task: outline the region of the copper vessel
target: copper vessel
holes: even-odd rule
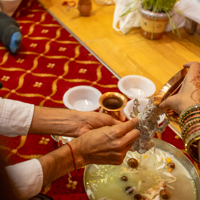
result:
[[[177,93],[180,88],[185,77],[189,69],[190,68],[186,68],[188,67],[184,68],[175,74],[172,78],[167,81],[156,95],[155,98],[155,102],[157,105],[158,101],[160,103],[162,102],[169,97]],[[168,114],[171,120],[170,124],[168,126],[181,138],[182,138],[181,134],[181,130],[179,126],[178,119],[179,121],[179,115],[173,111],[171,109]],[[169,114],[170,113],[172,114]]]
[[[128,100],[127,97],[122,94],[115,92],[106,92],[108,93],[104,93],[99,99],[99,103],[101,107],[100,112],[108,114],[114,118],[121,121],[125,121],[126,120],[126,116],[123,109],[126,105]]]
[[[171,96],[177,93],[180,88],[187,73],[189,69],[190,68],[186,67],[185,68],[181,70],[170,79],[161,89],[155,97],[155,104],[158,104],[162,102],[170,96]],[[171,121],[169,125],[168,125],[182,140],[181,130],[179,126],[179,115],[173,111],[172,110],[168,110],[170,111],[168,114]],[[197,142],[198,141],[191,143],[187,146],[187,150],[188,154],[192,157],[192,159],[198,163],[199,163],[199,156],[200,142]],[[200,141],[200,138],[196,138],[198,140]]]

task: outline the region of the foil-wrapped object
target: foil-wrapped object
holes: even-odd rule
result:
[[[131,113],[131,117],[133,118],[135,117],[139,118],[139,123],[134,127],[140,131],[140,136],[135,142],[131,150],[133,151],[137,151],[138,153],[142,154],[149,150],[153,147],[155,147],[155,144],[152,139],[156,131],[162,133],[165,129],[166,127],[169,123],[169,119],[165,118],[161,126],[159,126],[158,122],[160,119],[160,115],[164,114],[164,112],[163,111],[159,109],[158,105],[154,105],[154,99],[155,97],[150,98],[150,99],[143,112],[139,112],[138,110],[139,102],[137,98],[134,100],[134,104],[133,109]]]

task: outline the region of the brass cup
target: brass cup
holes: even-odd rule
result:
[[[100,112],[108,114],[113,117],[113,118],[121,121],[125,121],[126,120],[126,116],[123,109],[126,105],[128,100],[127,97],[122,94],[115,92],[106,92],[108,93],[104,93],[99,99],[99,103],[101,107]]]

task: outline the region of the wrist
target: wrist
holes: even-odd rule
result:
[[[77,139],[75,139],[70,142],[71,147],[73,151],[74,157],[76,164],[77,169],[81,168],[87,165],[88,164],[86,160],[84,154],[83,156],[83,152],[81,148],[83,145],[81,143],[81,139],[79,138]]]
[[[63,146],[45,155],[38,158],[39,161],[42,167],[43,173],[43,186],[44,186],[57,179],[61,177],[74,170],[73,162],[73,158],[71,154],[70,148],[66,145]]]
[[[178,109],[179,107],[179,113],[177,114],[180,114],[185,111],[185,110],[191,106],[195,105],[195,102],[191,101],[193,102],[185,100],[184,102],[179,104]]]
[[[68,109],[56,108],[52,108],[37,106],[35,106],[35,109],[32,122],[28,133],[37,134],[60,135],[72,137],[79,137],[78,133],[82,123],[83,123],[83,120],[79,119],[81,114],[77,111],[70,110]]]
[[[190,106],[187,108],[180,114],[179,123],[181,130],[182,138],[185,144],[185,148],[186,150],[193,159],[197,162],[199,162],[198,147],[198,141],[200,138],[200,104],[196,104],[192,106]]]

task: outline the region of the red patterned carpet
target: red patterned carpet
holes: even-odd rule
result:
[[[7,52],[1,43],[0,46],[0,80],[3,82],[4,86],[0,93],[1,97],[18,100],[38,105],[52,107],[64,107],[62,99],[65,92],[70,88],[79,85],[87,85],[95,87],[103,93],[110,91],[115,91],[119,92],[117,85],[118,79],[107,69],[71,35],[45,10],[34,0],[24,0],[13,17],[19,22],[23,36],[22,45],[18,54],[14,56]],[[4,144],[0,146],[6,154],[6,159],[9,164],[13,164],[24,161],[28,159],[37,158],[55,149],[56,145],[50,136],[28,135],[26,138],[25,136],[13,138],[0,137]],[[41,192],[55,199],[79,199],[81,200],[88,199],[84,189],[83,180],[83,175],[84,169],[80,169],[55,181],[44,188]],[[182,140],[175,135],[168,127],[162,135],[158,134],[155,136],[172,144],[185,153]],[[78,181],[77,185],[73,187],[73,181]],[[195,166],[199,173],[199,167],[196,163]]]

